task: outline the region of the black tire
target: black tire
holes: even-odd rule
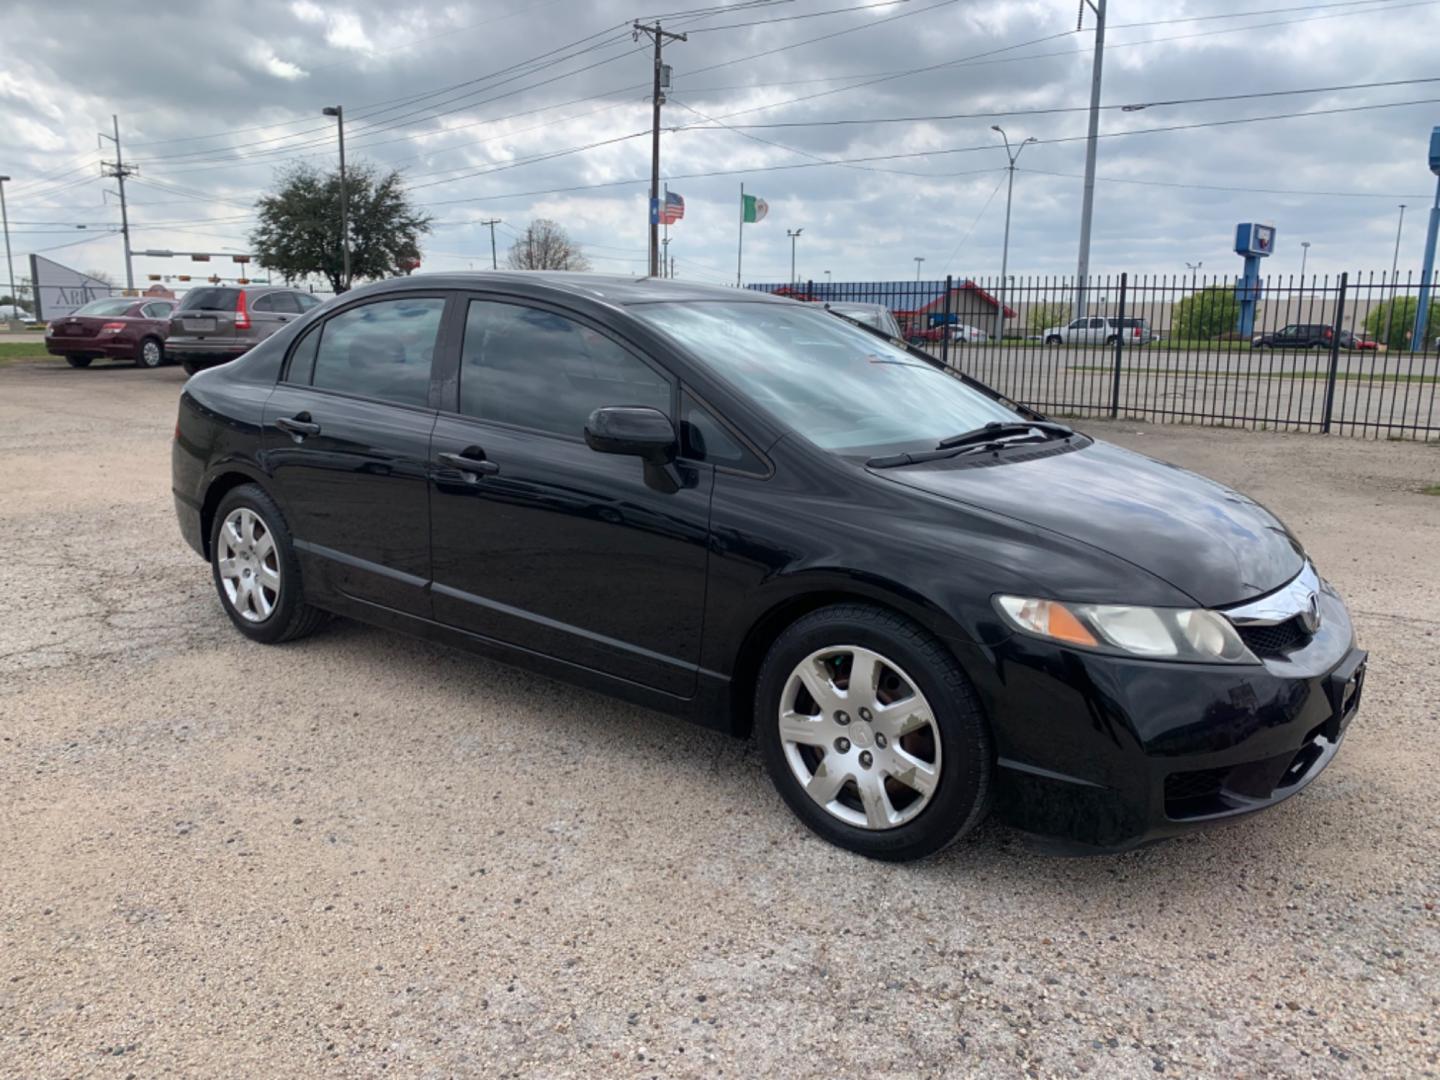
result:
[[[189,357],[182,360],[181,365],[184,372],[188,375],[192,376],[204,368],[204,365]]]
[[[76,355],[67,355],[65,358],[67,362],[72,368],[81,369],[89,367],[93,358],[88,356]]]
[[[1063,339],[1057,335],[1051,335],[1045,339],[1045,345],[1058,345],[1063,344]]]
[[[1105,340],[1105,345],[1111,347],[1115,346],[1118,343],[1119,339],[1116,335],[1110,335]]]
[[[297,639],[310,634],[328,619],[328,613],[305,602],[300,567],[283,514],[265,490],[256,484],[244,484],[228,492],[221,501],[215,513],[210,539],[212,577],[223,608],[236,628],[249,639],[266,644],[276,644]],[[221,531],[229,514],[241,508],[247,508],[257,515],[274,541],[274,549],[280,576],[279,590],[272,611],[262,621],[253,621],[244,617],[231,600],[222,581],[220,571]]]
[[[982,820],[989,806],[993,761],[990,736],[977,695],[957,661],[935,636],[900,614],[874,605],[858,603],[829,606],[804,616],[782,633],[768,652],[757,679],[754,725],[761,752],[776,788],[795,814],[818,835],[838,846],[881,861],[907,861],[931,855],[962,837]],[[779,709],[789,677],[800,662],[816,651],[845,644],[872,650],[904,669],[930,704],[940,738],[940,773],[930,800],[910,821],[894,827],[874,830],[845,823],[808,795],[789,764],[779,730]]]
[[[164,362],[164,346],[158,338],[151,336],[143,339],[137,346],[134,358],[134,363],[136,367],[148,369],[158,368]]]

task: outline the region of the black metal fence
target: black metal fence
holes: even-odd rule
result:
[[[818,301],[878,303],[890,308],[908,339],[1021,403],[1060,417],[1112,417],[1376,437],[1440,440],[1440,277],[1424,298],[1429,317],[1421,339],[1413,337],[1423,289],[1416,277],[1379,274],[1266,278],[1247,298],[1233,276],[1135,276],[1123,274],[1091,278],[1081,289],[1074,278],[1011,278],[1002,289],[998,280],[954,278],[911,282],[813,282],[749,286]],[[1242,331],[1242,299],[1253,299],[1253,325]]]

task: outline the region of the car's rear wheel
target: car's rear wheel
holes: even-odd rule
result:
[[[992,763],[989,736],[974,689],[954,658],[933,635],[896,613],[872,605],[852,604],[823,608],[800,619],[778,638],[764,661],[757,684],[754,725],[773,782],[793,811],[814,831],[831,842],[870,857],[897,861],[920,858],[940,850],[973,828],[987,808]]]
[[[1110,335],[1105,338],[1105,345],[1112,347],[1119,343],[1119,339],[1117,335]]]
[[[216,510],[210,546],[213,577],[222,605],[235,627],[252,640],[269,644],[292,640],[310,633],[327,618],[324,612],[305,602],[300,569],[283,515],[268,494],[259,485],[245,484],[227,493]]]
[[[163,347],[158,338],[148,337],[141,341],[136,351],[134,359],[135,366],[149,369],[158,368],[163,361],[164,355]]]
[[[1063,343],[1063,341],[1061,337],[1057,335],[1051,335],[1045,338],[1045,344],[1050,345],[1059,345]]]
[[[73,368],[81,369],[90,366],[93,358],[88,356],[78,355],[67,355],[65,358],[68,364]]]

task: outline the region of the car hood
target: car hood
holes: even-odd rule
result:
[[[1208,608],[1242,602],[1278,588],[1301,571],[1305,557],[1302,546],[1273,514],[1247,496],[1184,469],[1099,441],[1080,449],[985,467],[965,457],[877,471],[886,479],[963,504],[998,513],[1103,550],[1161,578]]]

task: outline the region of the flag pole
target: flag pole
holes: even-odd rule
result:
[[[742,286],[743,235],[744,213],[745,206],[743,182],[740,182],[740,191],[739,222],[737,232],[737,288]]]

